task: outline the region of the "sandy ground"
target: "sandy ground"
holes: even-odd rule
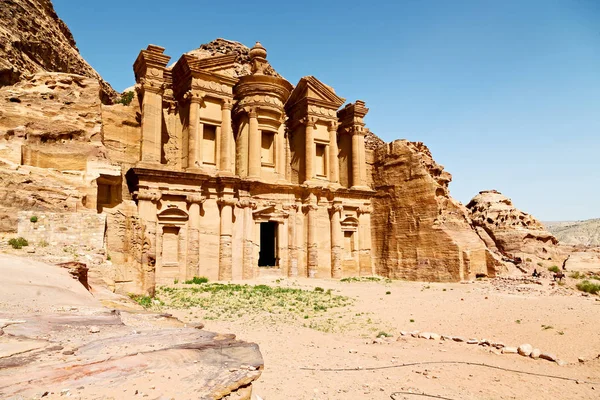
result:
[[[599,328],[600,302],[598,296],[583,296],[578,292],[555,286],[546,281],[542,285],[497,281],[478,281],[466,284],[454,284],[403,282],[341,282],[329,280],[277,280],[264,278],[247,283],[301,287],[309,289],[319,286],[356,299],[355,303],[342,311],[346,315],[361,315],[363,322],[346,327],[344,332],[328,333],[302,326],[302,320],[296,323],[282,322],[275,318],[242,318],[238,321],[204,321],[208,330],[234,333],[241,339],[258,343],[265,360],[265,371],[254,387],[254,393],[264,400],[289,399],[390,399],[394,392],[400,391],[429,394],[451,399],[600,399],[600,335]],[[400,330],[434,332],[445,335],[499,341],[510,347],[528,343],[544,352],[553,353],[568,364],[563,366],[544,360],[535,360],[513,354],[495,354],[487,347],[451,341],[439,341],[400,336]],[[398,367],[400,363],[454,361],[478,363],[535,373],[572,378],[579,382],[516,373],[464,364],[428,364]],[[183,320],[197,318],[199,310],[169,310]],[[372,343],[379,330],[394,335],[382,343]],[[421,396],[398,394],[395,399],[413,399]],[[342,368],[350,371],[317,371],[324,368]],[[587,360],[582,363],[578,361],[579,356]]]

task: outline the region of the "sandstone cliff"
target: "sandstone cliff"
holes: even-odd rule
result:
[[[468,213],[464,206],[450,197],[447,189],[452,176],[433,160],[428,148],[421,143],[413,143],[402,139],[378,148],[375,156],[373,182],[377,194],[373,200],[373,212],[372,216],[374,256],[376,273],[392,278],[431,281],[455,281],[474,278],[478,275],[494,276],[502,266],[494,257],[472,227]]]
[[[513,259],[519,258],[524,261],[533,257],[544,259],[555,259],[558,255],[556,245],[558,241],[552,234],[548,232],[540,222],[532,216],[517,209],[513,204],[511,200],[495,190],[481,192],[471,200],[467,206],[474,225],[482,238],[490,248],[494,249],[504,256]]]
[[[102,101],[110,104],[118,95],[81,56],[71,33],[67,26],[57,15],[50,0],[3,0],[0,6],[0,85],[12,85],[27,75],[45,71],[50,72],[62,72],[76,74],[99,80],[100,84]]]

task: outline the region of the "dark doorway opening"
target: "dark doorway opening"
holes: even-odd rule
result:
[[[277,266],[277,222],[262,222],[260,225],[260,245],[258,265],[260,267]]]

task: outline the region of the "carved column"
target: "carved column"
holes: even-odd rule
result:
[[[248,177],[259,178],[261,174],[261,137],[258,125],[257,110],[252,108],[249,113],[249,146],[248,173]]]
[[[318,210],[318,206],[314,203],[304,205],[304,210],[307,216],[307,274],[309,278],[313,278],[316,276],[318,265],[318,250],[316,226],[316,218],[317,220],[316,211]]]
[[[140,152],[140,161],[144,162],[157,163],[161,163],[162,101],[162,97],[164,86],[164,69],[171,58],[163,54],[164,48],[154,45],[149,45],[146,49],[141,51],[133,65],[136,79],[136,89],[141,100],[141,126],[142,136]]]
[[[357,187],[361,186],[361,170],[360,147],[360,141],[361,137],[356,127],[352,131],[352,186]]]
[[[304,121],[306,125],[305,132],[305,183],[311,181],[314,176],[314,160],[315,154],[314,137],[315,121],[311,118],[307,117]]]
[[[298,276],[298,258],[297,233],[297,217],[298,205],[293,204],[286,207],[290,214],[288,220],[288,266],[289,264],[288,273],[288,277],[294,277]]]
[[[241,199],[237,202],[237,206],[243,209],[243,238],[242,249],[243,253],[242,260],[242,279],[252,279],[254,276],[254,245],[253,247],[254,239],[254,222],[252,212],[257,207],[257,203],[252,198],[246,197],[248,198]]]
[[[366,181],[367,170],[365,144],[365,138],[366,128],[363,127],[360,131],[359,136],[359,148],[360,170],[360,186],[367,188],[367,179]]]
[[[331,222],[331,277],[337,279],[342,277],[342,240],[341,233],[342,235],[340,219],[344,207],[340,204],[335,204],[330,208]]]
[[[140,153],[140,160],[144,162],[160,163],[161,159],[162,117],[162,94],[163,90],[162,83],[147,79],[141,79],[138,88],[138,93],[141,94],[142,102],[141,130],[142,134]]]
[[[188,252],[186,274],[186,279],[191,279],[195,276],[200,276],[200,249],[199,236],[200,212],[201,204],[205,201],[205,197],[198,194],[189,194],[186,199],[188,204],[188,213],[189,217],[188,224],[188,247],[187,245]]]
[[[372,212],[370,205],[364,205],[358,209],[359,223],[359,272],[360,276],[370,276],[374,275],[374,270],[371,255],[371,210]]]
[[[219,198],[217,201],[220,208],[220,230],[219,253],[219,280],[228,280],[232,279],[232,237],[233,215],[233,207],[237,204],[237,200],[233,198]]]
[[[286,160],[285,137],[285,124],[282,120],[276,136],[277,141],[276,154],[276,172],[280,175],[280,179],[285,180],[286,170]]]
[[[219,167],[222,172],[228,173],[232,173],[232,153],[233,139],[231,119],[232,101],[229,99],[224,99],[221,107],[222,113],[221,135],[220,152],[220,165]]]
[[[339,124],[336,122],[331,122],[328,128],[329,133],[330,137],[329,144],[329,178],[331,182],[335,183],[339,183],[339,167],[338,154],[337,133],[337,129]]]
[[[199,121],[200,115],[200,108],[203,104],[203,98],[201,95],[193,93],[190,90],[185,96],[190,100],[188,124],[188,168],[200,167],[202,162],[201,150],[202,132],[202,125]]]
[[[137,193],[138,207],[138,212],[140,216],[142,233],[142,245],[140,259],[142,274],[141,288],[142,292],[150,296],[154,296],[156,280],[156,242],[157,220],[156,216],[157,212],[157,208],[156,204],[161,198],[161,192],[143,190]]]

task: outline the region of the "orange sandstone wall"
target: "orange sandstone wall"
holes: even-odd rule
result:
[[[377,193],[372,201],[373,209],[372,219],[373,255],[376,273],[390,278],[429,281],[456,281],[473,278],[479,274],[494,276],[499,265],[475,231],[464,206],[450,197],[448,188],[452,176],[433,160],[428,148],[421,143],[413,143],[402,139],[379,147],[375,152],[372,166],[373,186]]]

